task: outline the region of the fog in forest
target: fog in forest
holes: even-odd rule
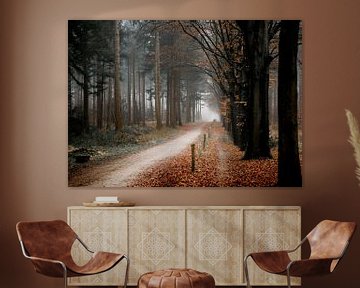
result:
[[[69,20],[68,25],[68,125],[69,186],[127,186],[131,187],[204,186],[302,186],[302,124],[303,120],[302,69],[302,22],[296,20],[81,20]],[[178,163],[174,168],[170,163]]]

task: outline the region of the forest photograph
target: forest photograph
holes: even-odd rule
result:
[[[302,171],[303,167],[302,150],[303,97],[302,76],[302,22],[298,20],[68,20],[68,187],[302,187]]]

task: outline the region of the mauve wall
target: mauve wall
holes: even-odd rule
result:
[[[134,201],[140,205],[302,205],[303,235],[311,229],[313,225],[324,218],[360,221],[360,189],[354,175],[355,164],[351,147],[347,140],[349,134],[344,109],[349,107],[360,120],[360,36],[360,2],[356,0],[183,0],[105,0],[101,1],[85,0],[65,0],[61,1],[41,0],[5,0],[0,3],[1,98],[0,109],[1,148],[0,167],[1,210],[0,223],[0,287],[62,287],[62,281],[46,278],[33,273],[31,265],[22,258],[15,233],[15,223],[20,220],[33,220],[58,218],[66,219],[66,207],[91,200],[95,195],[115,194],[125,200]],[[298,189],[277,188],[269,189],[234,188],[222,189],[73,189],[67,188],[67,19],[112,19],[124,19],[182,19],[205,18],[248,19],[302,19],[304,24],[304,93],[305,97],[304,158],[304,188]],[[328,276],[303,280],[303,287],[358,287],[360,238],[357,233],[346,256],[334,275]]]

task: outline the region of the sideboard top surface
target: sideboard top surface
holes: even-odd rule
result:
[[[193,209],[196,210],[211,209],[216,210],[214,209],[227,210],[236,210],[243,209],[250,210],[255,209],[253,210],[270,209],[293,210],[301,210],[301,206],[142,206],[120,207],[97,207],[75,206],[69,206],[68,209],[122,209],[143,210],[147,209],[151,210],[154,209],[161,210],[159,209],[170,210],[189,210]]]

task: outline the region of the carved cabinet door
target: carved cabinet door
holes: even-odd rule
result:
[[[127,249],[127,211],[124,209],[103,209],[92,208],[90,209],[69,209],[68,216],[68,222],[73,229],[88,247],[93,251],[103,251],[119,253],[126,253]],[[88,286],[122,285],[126,267],[126,261],[121,261],[117,266],[107,272],[91,276],[79,277],[73,277],[68,280],[69,285],[90,285]],[[72,248],[72,254],[75,261],[81,265],[87,262],[89,258],[89,253],[76,241]]]
[[[130,283],[136,284],[138,279],[141,274],[151,271],[169,268],[184,268],[186,264],[185,261],[185,210],[177,209],[129,209],[129,256],[131,260],[131,266],[129,280]]]
[[[286,250],[295,248],[300,243],[301,233],[300,229],[301,225],[300,220],[300,209],[277,209],[265,208],[263,209],[248,209],[244,210],[244,255],[254,252],[281,250]],[[286,277],[273,274],[267,273],[262,270],[250,259],[249,262],[249,271],[250,283],[254,285],[287,285]],[[295,259],[300,259],[301,255],[301,250],[299,249],[291,256]],[[301,282],[299,278],[293,278],[291,281],[293,285],[299,285]]]
[[[187,266],[195,269],[199,271],[204,271],[213,275],[215,279],[216,285],[238,285],[243,282],[242,267],[243,252],[242,251],[242,210],[208,209],[202,210],[187,210]]]

